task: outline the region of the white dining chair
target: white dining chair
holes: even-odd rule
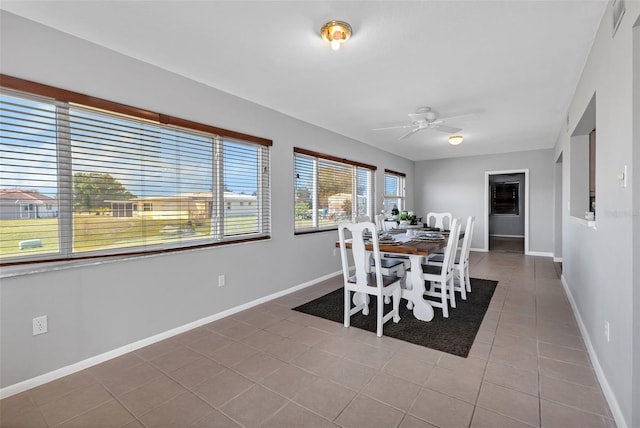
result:
[[[460,220],[454,219],[451,224],[451,227],[445,251],[442,265],[426,264],[422,264],[422,279],[430,283],[428,288],[424,294],[428,296],[439,298],[439,301],[428,301],[432,306],[441,308],[443,317],[448,319],[449,313],[449,304],[452,308],[456,307],[454,287],[454,281],[453,262],[455,258],[459,238],[460,226]]]
[[[344,282],[344,326],[349,328],[351,315],[361,311],[364,316],[369,315],[369,307],[370,295],[376,296],[377,302],[376,316],[377,320],[376,335],[381,337],[383,333],[383,324],[392,319],[395,324],[400,321],[399,309],[401,290],[401,278],[382,274],[377,230],[374,223],[370,222],[352,223],[343,222],[338,225],[338,229]],[[374,261],[373,272],[370,271],[369,260],[369,255],[365,247],[364,231],[370,231],[373,249],[372,256]],[[346,244],[345,231],[351,231],[351,247],[355,269],[355,275],[351,275]],[[384,299],[387,295],[392,297],[392,310],[384,315]],[[354,291],[353,302],[355,306],[351,309],[352,293]]]
[[[446,230],[447,226],[451,226],[452,221],[453,217],[450,212],[443,212],[439,213],[435,212],[429,212],[426,216],[426,222],[425,224],[429,227],[433,227],[438,228],[442,230]]]
[[[462,300],[466,300],[468,292],[471,292],[471,287],[469,269],[469,255],[475,220],[475,216],[469,216],[467,219],[462,244],[457,251],[453,266],[454,276],[454,290],[460,292]],[[440,254],[436,254],[428,258],[428,264],[441,266],[444,261],[444,255]]]
[[[380,264],[382,271],[383,275],[394,275],[403,278],[405,275],[405,271],[407,267],[403,260],[391,258],[389,259],[383,256]],[[369,222],[369,216],[363,215],[355,217],[355,223]],[[373,267],[375,262],[373,258],[374,257],[370,257],[370,266]],[[380,230],[377,224],[376,223],[376,228]],[[388,304],[388,300],[384,302]]]

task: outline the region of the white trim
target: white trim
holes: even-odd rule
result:
[[[553,260],[553,261],[558,263],[562,263],[563,260],[562,257],[555,257],[554,255]]]
[[[606,400],[609,406],[618,428],[628,428],[621,409],[613,391],[608,382],[605,374],[600,364],[596,353],[591,342],[587,329],[580,315],[580,313],[564,275],[561,275],[561,281],[571,306],[592,363],[595,372]]]
[[[490,234],[490,237],[497,237],[514,238],[523,238],[526,236],[522,235],[515,235],[497,234]]]
[[[526,255],[533,256],[546,257],[553,258],[554,256],[555,255],[551,252],[543,252],[531,251],[526,254]]]
[[[470,251],[481,252],[488,252],[488,250],[484,248],[470,248]]]
[[[121,347],[86,359],[18,383],[0,389],[0,399],[3,399],[85,369],[155,343],[242,311],[313,285],[341,274],[343,271],[337,271],[298,285],[246,303],[166,331]]]
[[[487,252],[489,249],[489,178],[492,175],[496,175],[520,173],[524,173],[525,179],[525,197],[524,218],[525,222],[524,231],[525,235],[524,236],[524,255],[530,255],[529,246],[529,201],[530,197],[529,180],[529,168],[523,169],[504,170],[496,171],[485,171],[484,198],[484,245]]]

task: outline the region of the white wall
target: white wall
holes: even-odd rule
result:
[[[484,156],[478,156],[425,161],[416,163],[415,170],[415,210],[418,215],[431,211],[449,211],[456,217],[464,218],[472,214],[476,219],[472,243],[472,248],[481,249],[485,247],[484,238],[486,231],[484,220],[484,212],[487,202],[485,198],[485,171],[502,171],[518,169],[529,169],[529,251],[537,253],[553,254],[553,173],[554,169],[552,149]]]
[[[639,292],[633,289],[633,264],[639,264],[638,254],[633,254],[633,242],[640,239],[639,230],[632,228],[633,218],[640,214],[633,211],[632,186],[622,188],[617,177],[626,164],[629,171],[638,171],[632,156],[633,120],[640,112],[633,109],[632,94],[633,73],[640,73],[640,69],[632,67],[633,49],[632,27],[640,15],[640,1],[626,1],[626,11],[616,35],[612,37],[611,7],[605,14],[569,109],[569,126],[561,132],[555,149],[556,155],[563,154],[563,238],[563,281],[568,289],[596,369],[619,426],[640,426],[640,410],[637,393],[633,398],[632,379],[640,376],[640,356],[637,352],[640,332],[633,329],[633,296]],[[585,221],[571,216],[566,207],[573,195],[572,176],[575,168],[584,168],[573,163],[571,137],[578,121],[585,113],[595,93],[597,142],[596,155],[596,182],[597,204],[596,228],[589,228]],[[610,322],[610,341],[605,340],[604,321]]]
[[[271,154],[272,202],[272,240],[73,267],[61,270],[4,277],[0,286],[0,387],[6,387],[201,319],[254,300],[339,271],[340,259],[332,254],[337,233],[333,231],[294,237],[293,168],[293,147],[297,146],[378,166],[376,181],[378,212],[382,204],[383,172],[385,168],[407,173],[408,205],[412,204],[413,163],[409,161],[208,87],[2,11],[0,17],[2,48],[0,55],[1,73],[203,123],[274,140]],[[41,315],[48,315],[49,333],[35,337],[31,335],[31,319]],[[226,287],[218,288],[216,278],[220,274],[226,274]],[[3,276],[12,271],[6,267]]]

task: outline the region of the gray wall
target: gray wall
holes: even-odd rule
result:
[[[633,42],[632,25],[637,25],[640,12],[640,1],[626,1],[626,10],[616,34],[612,36],[612,8],[608,7],[595,39],[588,59],[568,110],[569,125],[561,131],[555,148],[556,157],[562,153],[563,165],[563,234],[562,238],[563,280],[567,287],[596,370],[619,426],[640,427],[640,390],[633,391],[632,385],[640,383],[639,326],[633,324],[634,317],[638,318],[638,287],[634,288],[633,266],[640,264],[637,243],[640,239],[637,218],[640,214],[638,210],[638,191],[630,184],[624,189],[617,178],[626,164],[633,175],[638,173],[637,155],[632,155],[639,145],[637,119],[640,115],[638,100],[633,101],[633,93],[638,98],[638,88],[631,89],[633,84],[639,85],[638,51],[640,47],[637,35],[635,48]],[[596,228],[589,227],[583,217],[571,215],[568,206],[569,201],[573,202],[574,192],[585,193],[583,188],[574,189],[572,177],[586,164],[574,165],[572,138],[579,120],[589,113],[589,105],[594,96],[597,137],[596,158],[596,183],[597,205]],[[610,322],[610,341],[605,340],[604,321]],[[632,64],[635,50],[636,66]],[[634,119],[636,124],[634,137]]]
[[[589,139],[588,135],[579,135],[571,137],[571,148],[570,153],[572,166],[570,176],[570,211],[572,216],[582,219],[585,219],[585,212],[589,211]]]
[[[562,257],[562,216],[563,212],[562,197],[563,192],[562,191],[563,186],[562,177],[562,156],[560,156],[556,161],[554,168],[554,259],[557,261],[561,261]]]
[[[5,268],[0,288],[0,388],[8,386],[187,324],[254,300],[340,271],[340,259],[332,254],[337,232],[294,236],[293,147],[297,146],[378,166],[376,177],[377,211],[382,205],[383,173],[385,168],[407,173],[407,203],[412,206],[414,163],[227,94],[2,11],[0,25],[2,73],[122,103],[273,140],[271,164],[272,192],[272,240],[117,261],[81,265],[7,277],[15,269]],[[34,337],[31,333],[32,317],[48,315],[49,333]],[[219,274],[226,274],[226,287],[218,288],[216,279]]]
[[[553,254],[553,197],[554,193],[553,180],[553,149],[484,156],[478,156],[417,162],[415,168],[415,187],[416,213],[425,213],[431,211],[449,211],[456,217],[464,218],[469,215],[475,216],[476,220],[471,248],[485,249],[484,237],[487,229],[484,220],[485,209],[488,202],[485,198],[485,171],[501,171],[521,169],[529,169],[529,251],[537,253]]]

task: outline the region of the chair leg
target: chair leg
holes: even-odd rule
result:
[[[450,291],[450,296],[449,296],[451,303],[451,308],[456,308],[455,284],[455,275],[452,275],[450,281],[445,282],[445,290],[448,287]]]
[[[466,288],[467,292],[471,292],[471,290],[470,277],[468,264],[466,264],[465,269]]]
[[[377,299],[377,336],[381,338],[383,331],[383,318],[384,314],[383,313],[384,309],[383,302],[383,296],[378,294]]]
[[[449,315],[448,306],[449,306],[447,294],[447,283],[445,279],[441,285],[441,300],[443,317],[447,319]]]
[[[350,292],[346,287],[344,290],[344,327],[349,327],[350,325],[350,307],[351,305]]]
[[[459,267],[458,270],[459,284],[462,301],[467,299],[466,290],[466,278],[465,271],[464,267]]]

